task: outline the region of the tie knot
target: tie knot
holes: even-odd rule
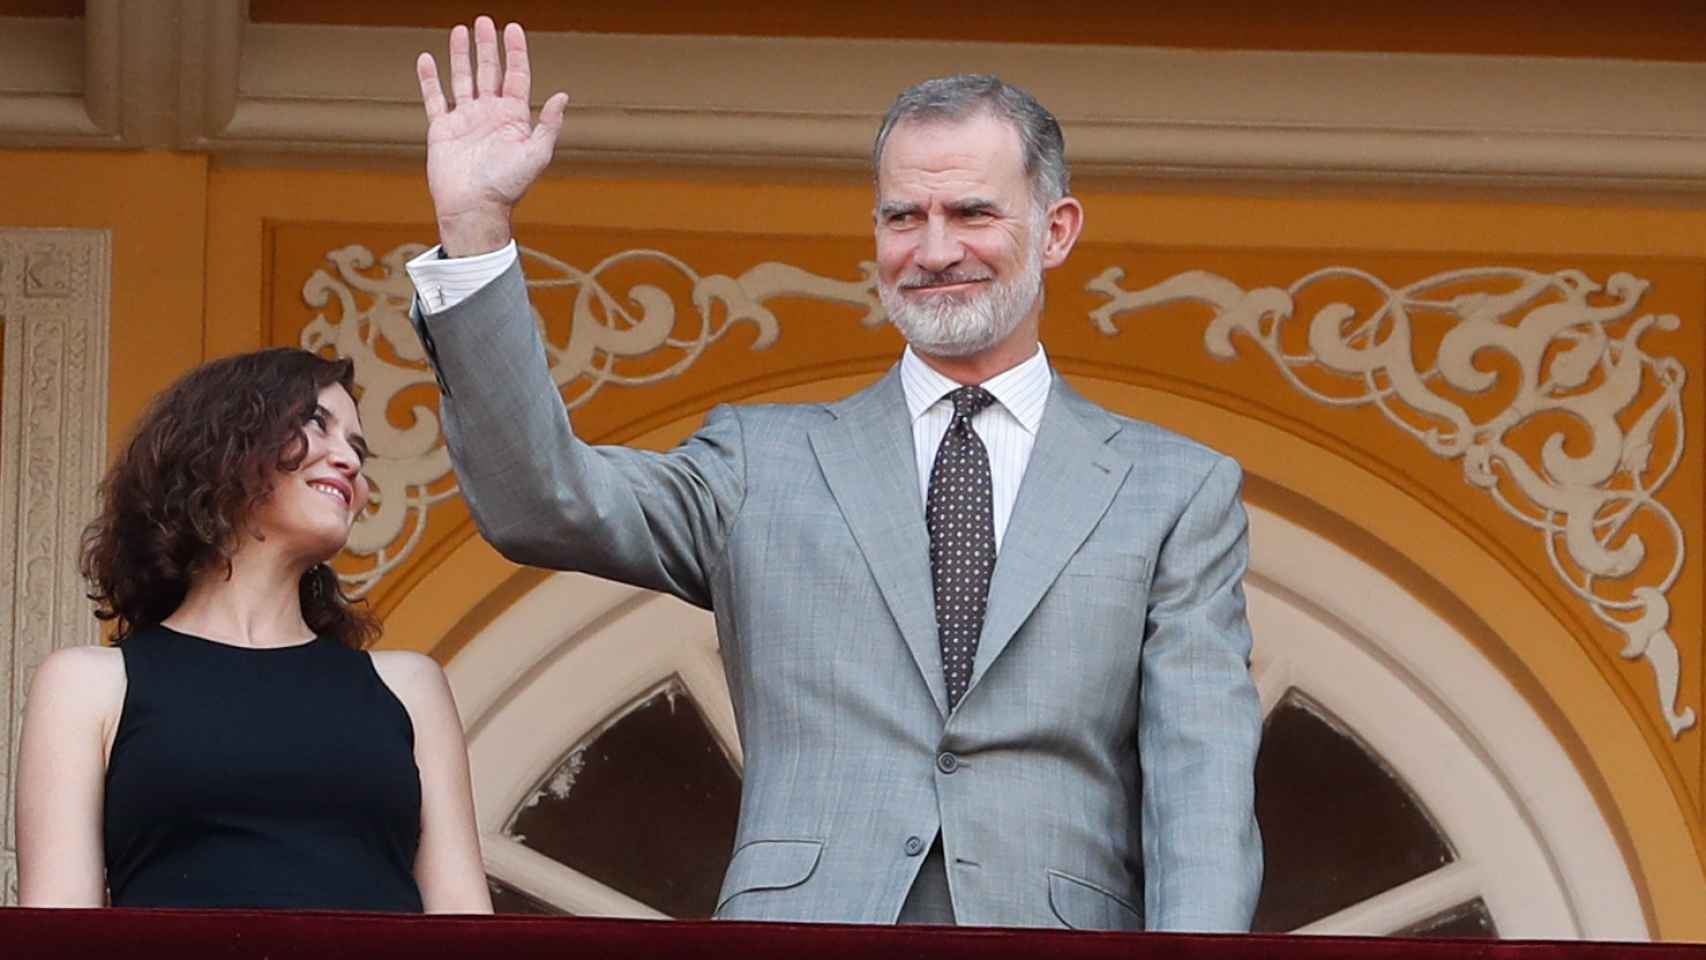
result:
[[[995,402],[995,398],[985,389],[975,386],[962,386],[947,395],[954,405],[955,419],[968,421],[978,413]]]

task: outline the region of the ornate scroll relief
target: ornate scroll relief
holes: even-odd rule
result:
[[[1677,315],[1635,314],[1649,282],[1623,272],[1601,285],[1575,269],[1549,274],[1515,268],[1488,267],[1447,272],[1395,289],[1362,270],[1335,266],[1309,274],[1285,289],[1266,287],[1247,291],[1215,273],[1192,270],[1137,292],[1120,288],[1123,271],[1112,266],[1086,285],[1109,300],[1090,314],[1102,334],[1118,334],[1115,316],[1182,300],[1208,304],[1216,313],[1204,336],[1212,355],[1232,360],[1234,333],[1250,337],[1296,390],[1313,400],[1338,407],[1372,406],[1437,457],[1461,460],[1466,481],[1486,492],[1507,513],[1538,532],[1554,571],[1597,617],[1624,635],[1623,657],[1647,659],[1657,679],[1659,710],[1674,738],[1696,722],[1693,708],[1677,706],[1680,665],[1677,647],[1667,631],[1670,615],[1667,595],[1684,566],[1685,540],[1676,517],[1656,496],[1681,462],[1685,437],[1681,392],[1687,374],[1680,360],[1646,353],[1639,342],[1647,330],[1678,330]],[[1347,302],[1329,302],[1309,318],[1305,350],[1296,353],[1297,335],[1281,339],[1304,291],[1330,283],[1335,291],[1348,283],[1362,283],[1385,303],[1363,315]],[[1540,418],[1562,415],[1591,434],[1591,447],[1579,457],[1566,453],[1564,432],[1547,433],[1535,463],[1511,446],[1514,432]],[[1432,316],[1448,324],[1431,365],[1417,369],[1418,332]],[[1490,414],[1471,412],[1446,394],[1487,395],[1496,385],[1509,402]],[[1471,362],[1481,350],[1506,354],[1521,372],[1516,384]],[[1644,516],[1646,533],[1662,531],[1669,549],[1653,556],[1632,523]],[[1312,369],[1327,371],[1337,389],[1327,392],[1299,376]]]
[[[777,261],[760,263],[738,276],[701,275],[680,259],[656,250],[625,250],[584,271],[538,251],[522,248],[533,289],[570,288],[574,291],[571,331],[565,343],[545,339],[547,358],[554,381],[565,390],[567,407],[572,410],[609,385],[642,386],[678,377],[737,325],[750,324],[757,332],[751,349],[768,349],[780,335],[779,320],[764,303],[784,296],[864,307],[863,325],[878,326],[887,319],[876,294],[874,263],[861,263],[859,281],[832,280]],[[337,310],[316,315],[300,335],[303,348],[353,358],[361,394],[359,409],[372,453],[366,468],[374,492],[368,512],[357,520],[346,550],[364,563],[358,572],[341,576],[351,596],[362,596],[409,557],[425,533],[432,506],[458,493],[437,413],[425,405],[413,404],[408,425],[393,424],[389,411],[398,395],[413,388],[435,388],[434,377],[407,314],[414,291],[403,265],[427,248],[407,243],[376,258],[365,246],[349,246],[326,253],[333,271],[316,270],[303,285],[306,304],[322,311],[336,302]],[[631,282],[614,294],[602,277],[619,269],[623,276],[658,274],[688,287],[691,312],[678,309],[675,296],[660,282]],[[664,367],[649,364],[643,372],[625,372],[622,361],[662,353],[673,360]]]
[[[16,746],[24,695],[37,667],[55,648],[97,642],[100,635],[77,568],[81,530],[94,515],[96,486],[103,467],[106,438],[109,311],[110,235],[102,230],[0,229],[0,322],[4,329],[4,371],[0,378],[0,624],[0,723],[6,724],[0,754],[0,903],[16,903],[12,788]]]

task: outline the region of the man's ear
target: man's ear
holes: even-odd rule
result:
[[[1067,196],[1055,201],[1048,210],[1045,217],[1043,237],[1042,264],[1045,269],[1052,269],[1065,261],[1076,243],[1084,224],[1084,209],[1075,197]]]

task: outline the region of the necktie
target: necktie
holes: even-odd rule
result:
[[[940,445],[931,471],[926,507],[936,614],[949,707],[955,706],[969,685],[978,642],[983,627],[990,583],[996,557],[993,523],[991,468],[987,449],[969,423],[974,415],[995,401],[983,388],[966,386],[947,395],[954,406],[953,420]]]

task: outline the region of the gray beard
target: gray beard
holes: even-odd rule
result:
[[[986,289],[970,294],[941,294],[910,300],[902,296],[899,287],[879,282],[877,291],[888,317],[914,349],[933,356],[960,357],[976,354],[1008,338],[1039,302],[1042,286],[1041,243],[1034,243],[1026,267],[1006,280],[994,283]],[[914,274],[904,280],[909,283],[952,283],[977,278],[948,271],[940,274]]]

